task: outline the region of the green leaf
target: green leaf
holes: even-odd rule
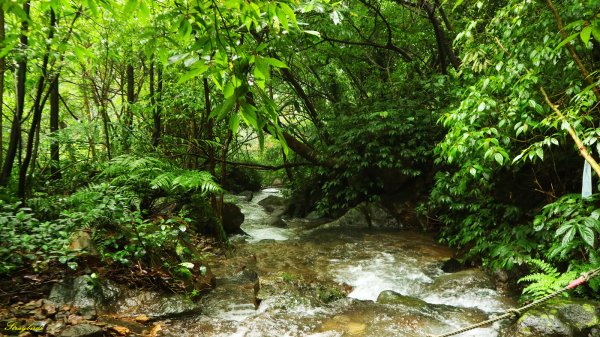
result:
[[[288,68],[288,66],[283,62],[277,59],[268,57],[265,57],[261,59],[268,64],[274,67],[281,68]],[[257,60],[258,62],[258,59]]]
[[[242,118],[247,125],[255,129],[259,129],[258,124],[256,110],[252,105],[246,103],[241,106],[240,112],[242,117]]]
[[[580,34],[578,33],[574,33],[566,38],[558,45],[557,46],[553,51],[555,51],[559,49],[574,39]]]
[[[599,41],[600,43],[600,27],[594,25],[593,27],[592,25],[592,34],[598,43]]]
[[[535,151],[537,156],[542,160],[544,159],[544,151],[543,149],[538,147]]]
[[[229,127],[232,132],[234,135],[237,134],[240,122],[240,119],[238,114],[233,114],[230,119],[229,122]]]
[[[494,156],[495,161],[499,163],[501,165],[503,164],[504,160],[504,158],[501,153],[495,153]]]
[[[479,105],[477,110],[479,111],[477,112],[481,112],[485,110],[486,106],[485,102],[481,102]]]
[[[587,46],[589,42],[590,36],[592,32],[592,26],[587,26],[581,31],[580,36],[580,37],[583,42],[585,46]]]
[[[594,247],[595,238],[594,231],[589,227],[581,225],[579,225],[578,228],[579,233],[586,244],[587,243],[590,247]]]
[[[178,84],[184,83],[185,82],[204,73],[208,68],[209,66],[206,64],[200,64],[196,63],[192,69],[181,76],[177,83]]]
[[[233,108],[237,100],[237,99],[236,95],[232,95],[232,96],[228,98],[220,105],[214,110],[211,113],[210,118],[214,117],[221,118]]]
[[[563,247],[566,246],[572,242],[576,232],[576,230],[574,226],[571,226],[564,236],[562,241],[562,245]]]

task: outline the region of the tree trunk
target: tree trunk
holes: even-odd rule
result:
[[[57,133],[59,129],[59,79],[57,75],[51,84],[50,109],[50,131],[52,135],[51,143],[50,147],[51,167],[51,179],[57,180],[61,178],[60,167],[60,161],[59,142],[57,138]]]
[[[45,84],[48,76],[48,65],[50,53],[50,44],[48,44],[44,56],[43,55],[42,73],[38,82],[36,95],[33,104],[33,115],[27,141],[25,157],[19,171],[19,177],[18,194],[21,199],[25,198],[26,192],[28,185],[27,172],[29,168],[29,165],[34,158],[33,151],[36,135],[39,129],[43,109],[42,96],[45,88]],[[54,36],[54,32],[56,24],[56,14],[52,8],[50,11],[50,27],[48,35],[48,41],[52,41]]]
[[[151,103],[153,114],[153,122],[152,141],[152,145],[155,150],[158,146],[160,141],[161,119],[159,106],[160,101],[158,96],[160,92],[155,90],[155,76],[154,61],[152,61],[150,65],[150,95]],[[158,70],[158,82],[160,83],[162,80],[160,70]],[[163,84],[159,84],[159,88],[161,88]]]
[[[26,49],[28,48],[28,37],[29,21],[24,19],[21,24],[20,46],[22,49],[17,62],[18,67],[17,74],[16,97],[16,107],[12,122],[8,148],[6,157],[2,171],[0,175],[0,186],[7,186],[11,175],[15,158],[17,153],[20,148],[20,135],[21,129],[20,127],[24,109],[26,83],[27,65]],[[29,16],[30,10],[30,1],[26,1],[22,8],[28,17]]]
[[[5,56],[0,57],[0,169],[2,166],[4,154],[3,151],[3,106],[4,102],[3,100],[4,88],[4,84],[5,66],[6,62]],[[0,6],[0,41],[5,41],[5,15],[3,7]]]
[[[135,102],[135,87],[134,68],[132,64],[128,64],[126,68],[127,94],[127,106],[125,116],[125,126],[124,143],[124,147],[125,151],[129,151],[130,146],[129,141],[129,136],[132,131],[133,117],[133,112],[132,107]]]

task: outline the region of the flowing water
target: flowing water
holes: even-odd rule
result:
[[[257,194],[251,202],[239,201],[246,218],[243,228],[250,236],[244,239],[238,238],[233,256],[216,262],[212,268],[218,277],[217,286],[204,300],[204,312],[199,316],[173,321],[165,328],[167,332],[180,336],[422,336],[444,333],[484,320],[503,310],[514,306],[513,300],[498,293],[493,280],[479,269],[472,269],[448,274],[441,270],[442,263],[454,255],[452,250],[435,242],[429,235],[406,231],[345,230],[337,229],[319,230],[319,223],[301,219],[287,220],[288,228],[269,227],[264,221],[270,216],[256,203],[270,194],[279,194],[278,190],[269,189]],[[459,336],[501,336],[504,326],[496,325],[477,329]],[[379,294],[387,289],[403,295],[397,300],[376,302]]]

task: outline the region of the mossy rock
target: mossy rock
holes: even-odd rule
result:
[[[559,299],[550,301],[529,310],[522,315],[511,327],[508,332],[507,336],[512,337],[575,337],[579,336],[594,337],[600,337],[600,303],[593,301],[589,301],[577,299]]]
[[[391,290],[385,290],[379,294],[377,299],[377,303],[382,304],[397,304],[402,305],[407,307],[418,308],[424,308],[429,306],[430,304],[416,297],[406,296]]]

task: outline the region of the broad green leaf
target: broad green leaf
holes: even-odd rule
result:
[[[575,235],[576,231],[575,227],[574,226],[570,226],[568,230],[564,236],[562,240],[562,245],[563,247],[566,246],[571,243]]]
[[[255,130],[259,129],[258,126],[258,122],[257,118],[256,109],[251,105],[246,103],[241,105],[240,112],[242,118],[247,125],[255,129]]]
[[[594,247],[595,239],[595,237],[593,229],[589,227],[583,225],[579,225],[578,228],[579,233],[586,244],[587,244],[591,247]]]
[[[495,161],[499,163],[501,165],[503,164],[504,160],[504,158],[501,153],[495,153],[494,156]]]
[[[269,57],[265,57],[261,59],[268,64],[274,67],[281,68],[288,68],[288,66],[283,62],[277,59]],[[257,60],[258,62],[258,59]]]
[[[581,31],[580,36],[581,39],[586,47],[589,42],[590,37],[592,32],[592,26],[587,26]]]
[[[221,104],[215,109],[212,111],[209,117],[214,117],[218,119],[219,119],[225,116],[225,114],[229,112],[234,106],[237,100],[236,95],[232,95],[232,96],[228,98]]]
[[[233,134],[235,135],[237,134],[240,122],[240,119],[238,114],[233,114],[230,119],[229,122],[229,127]]]
[[[204,73],[209,67],[207,64],[199,64],[197,63],[194,68],[182,75],[176,84],[180,84],[185,82]]]

